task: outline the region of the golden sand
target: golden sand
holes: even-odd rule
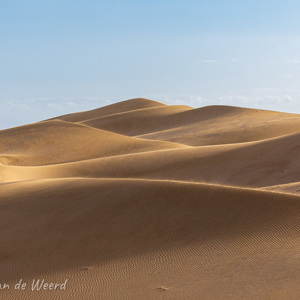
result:
[[[299,115],[268,111],[225,106],[212,106],[195,109],[185,106],[170,106],[148,99],[132,99],[90,111],[67,115],[28,125],[0,131],[0,299],[204,299],[299,299],[300,291],[300,119]],[[39,290],[31,288],[38,280],[41,285]]]

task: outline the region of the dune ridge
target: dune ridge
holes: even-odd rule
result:
[[[137,98],[89,111],[71,114],[36,123],[0,131],[0,272],[2,281],[12,284],[22,278],[28,282],[37,277],[58,282],[68,279],[67,291],[32,291],[0,290],[0,299],[299,299],[300,291],[299,235],[300,205],[300,151],[300,115],[225,106],[213,106],[194,109],[187,106],[170,106],[152,100]]]

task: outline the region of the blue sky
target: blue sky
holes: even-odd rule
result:
[[[254,107],[300,113],[300,1],[254,0],[250,1],[216,0],[205,1],[197,0],[148,1],[42,0],[0,0],[0,129],[36,121],[60,114],[93,108],[134,97],[145,97],[173,104],[185,104],[197,107],[214,104]]]

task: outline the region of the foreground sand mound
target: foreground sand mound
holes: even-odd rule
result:
[[[299,235],[300,205],[299,185],[300,151],[299,115],[223,106],[213,106],[195,109],[185,106],[169,106],[148,99],[133,99],[90,111],[62,116],[51,120],[0,131],[0,299],[217,299],[299,299],[300,292]],[[44,278],[46,282],[62,283],[68,280],[66,290],[31,292],[31,281]],[[14,290],[14,285],[21,279],[29,284],[25,291]],[[11,288],[2,289],[5,283]]]
[[[51,180],[15,183],[2,186],[0,202],[2,251],[1,266],[1,278],[11,282],[21,277],[28,281],[34,277],[52,277],[59,274],[70,277],[70,289],[82,291],[84,285],[88,285],[90,294],[94,288],[100,291],[99,300],[114,294],[111,289],[117,282],[122,283],[118,288],[130,298],[136,296],[155,299],[163,287],[167,287],[166,299],[179,299],[186,294],[193,299],[197,297],[220,296],[224,299],[233,295],[237,298],[264,296],[288,282],[293,285],[297,283],[295,274],[299,271],[294,263],[299,255],[298,246],[299,197],[248,190],[188,183],[136,180],[122,180],[73,179],[69,180]],[[139,274],[142,261],[144,264],[143,277],[128,286],[135,272]],[[244,289],[245,281],[250,280],[251,289]],[[147,279],[150,269],[159,271]],[[123,273],[123,265],[130,262],[127,271]],[[289,295],[297,295],[291,290]],[[167,273],[171,274],[170,278],[165,277]]]

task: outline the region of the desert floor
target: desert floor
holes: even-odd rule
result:
[[[172,106],[141,98],[121,102],[94,110],[71,114],[36,123],[0,131],[0,299],[165,299],[169,300],[194,299],[300,299],[300,115],[225,106],[212,106],[195,109],[187,106]],[[47,283],[64,284],[51,291],[47,286],[40,291],[32,290],[32,282],[39,279]],[[14,285],[21,280],[27,287],[17,290]]]

